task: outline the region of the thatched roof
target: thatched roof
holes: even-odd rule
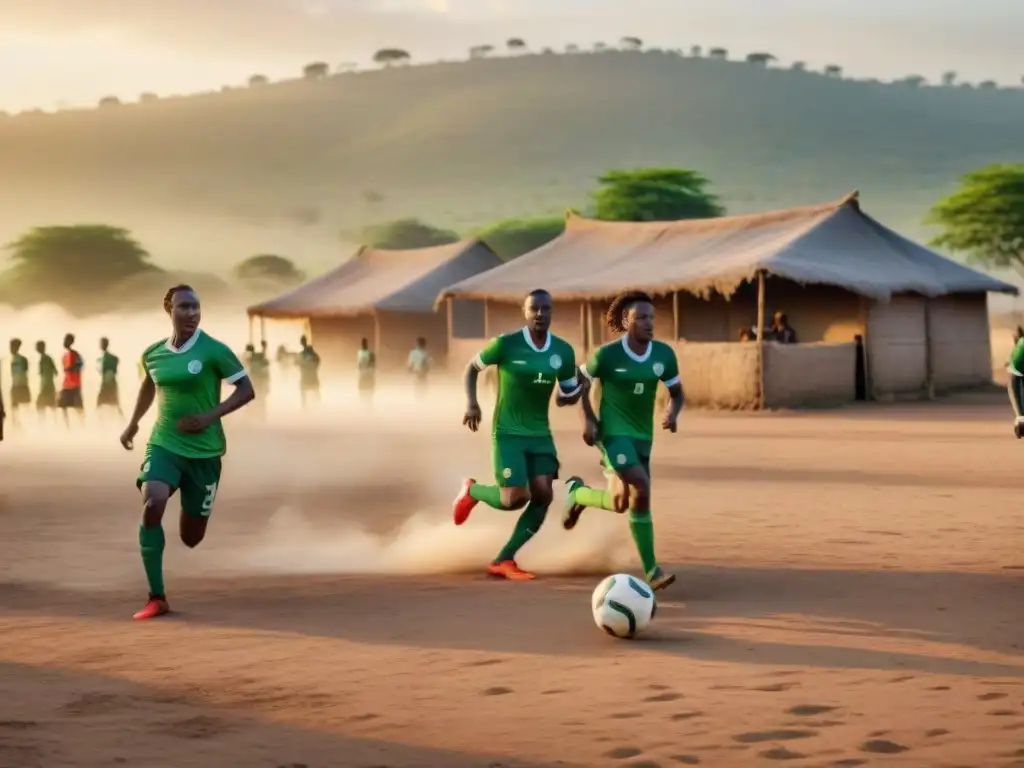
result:
[[[539,286],[561,299],[606,299],[631,288],[662,295],[680,290],[705,296],[714,290],[730,296],[742,282],[754,279],[759,271],[800,283],[834,285],[871,298],[886,300],[894,293],[911,292],[932,296],[961,292],[1018,292],[1014,286],[962,265],[897,234],[861,211],[856,191],[840,200],[825,204],[758,214],[672,222],[621,223],[599,221],[568,215],[565,233],[547,244],[511,262],[446,288],[437,301],[450,297],[470,299],[518,300]]]
[[[272,318],[297,318],[347,316],[384,311],[417,313],[432,312],[438,292],[452,284],[499,265],[501,261],[488,246],[475,238],[452,244],[428,248],[396,251],[361,247],[355,255],[333,270],[303,285],[248,309],[248,315]]]

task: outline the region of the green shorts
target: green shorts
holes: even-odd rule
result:
[[[145,455],[136,484],[141,489],[143,483],[152,481],[164,483],[171,487],[171,492],[180,491],[182,511],[189,516],[206,518],[210,516],[216,497],[221,475],[222,461],[220,457],[200,458],[190,458],[181,456],[159,446],[150,444],[146,449]]]
[[[524,487],[528,485],[531,478],[546,475],[558,477],[559,462],[553,439],[550,435],[539,437],[496,435],[493,439],[493,461],[495,481],[500,487]]]
[[[635,466],[641,466],[650,478],[650,460],[653,441],[627,437],[608,436],[602,439],[599,444],[602,454],[604,468],[613,472],[620,472]]]

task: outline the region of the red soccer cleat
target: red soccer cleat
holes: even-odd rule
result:
[[[487,569],[489,575],[510,580],[532,580],[536,578],[534,574],[523,570],[516,564],[514,560],[506,560],[504,561],[490,564]]]
[[[477,504],[479,502],[470,495],[470,488],[477,482],[473,479],[466,479],[463,483],[460,492],[453,503],[453,518],[456,526],[464,524]]]
[[[169,613],[169,606],[166,598],[150,596],[145,606],[133,615],[133,620],[146,620],[158,617]]]

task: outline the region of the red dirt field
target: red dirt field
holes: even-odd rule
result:
[[[592,625],[588,596],[602,574],[636,566],[624,518],[592,510],[571,535],[559,529],[560,490],[545,529],[521,559],[544,576],[533,583],[494,583],[479,574],[513,524],[513,516],[480,507],[463,529],[451,526],[449,502],[463,473],[488,474],[489,436],[459,430],[457,408],[410,429],[388,408],[326,426],[233,424],[223,484],[206,543],[189,552],[173,536],[177,524],[169,518],[166,572],[174,616],[142,624],[129,620],[146,595],[136,540],[138,500],[132,481],[141,458],[117,447],[115,424],[101,437],[53,433],[55,448],[12,434],[0,447],[0,768],[232,768],[654,766],[1024,766],[1024,486],[1024,443],[1014,440],[1004,395],[979,395],[930,404],[855,408],[819,413],[744,415],[684,414],[679,435],[659,438],[654,460],[655,516],[661,560],[679,575],[650,630],[634,642],[614,641]],[[579,441],[571,415],[560,414],[558,438],[565,470],[598,480],[596,455]]]

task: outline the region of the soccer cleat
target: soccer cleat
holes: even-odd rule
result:
[[[573,476],[568,478],[565,482],[567,493],[562,519],[563,528],[567,530],[572,530],[576,525],[585,507],[575,503],[574,496],[574,491],[580,486],[584,485],[584,481],[579,476]]]
[[[507,560],[490,564],[487,569],[489,575],[510,580],[530,580],[535,579],[535,575],[518,567],[514,560]]]
[[[646,576],[647,581],[653,590],[661,590],[671,585],[675,580],[675,576],[666,572],[659,566],[655,566]]]
[[[156,597],[151,595],[146,604],[142,609],[133,615],[133,620],[145,620],[155,618],[169,613],[169,606],[165,597]]]
[[[471,478],[465,480],[459,493],[453,503],[453,517],[455,525],[460,525],[464,524],[477,504],[479,502],[470,495],[470,489],[477,482]]]

